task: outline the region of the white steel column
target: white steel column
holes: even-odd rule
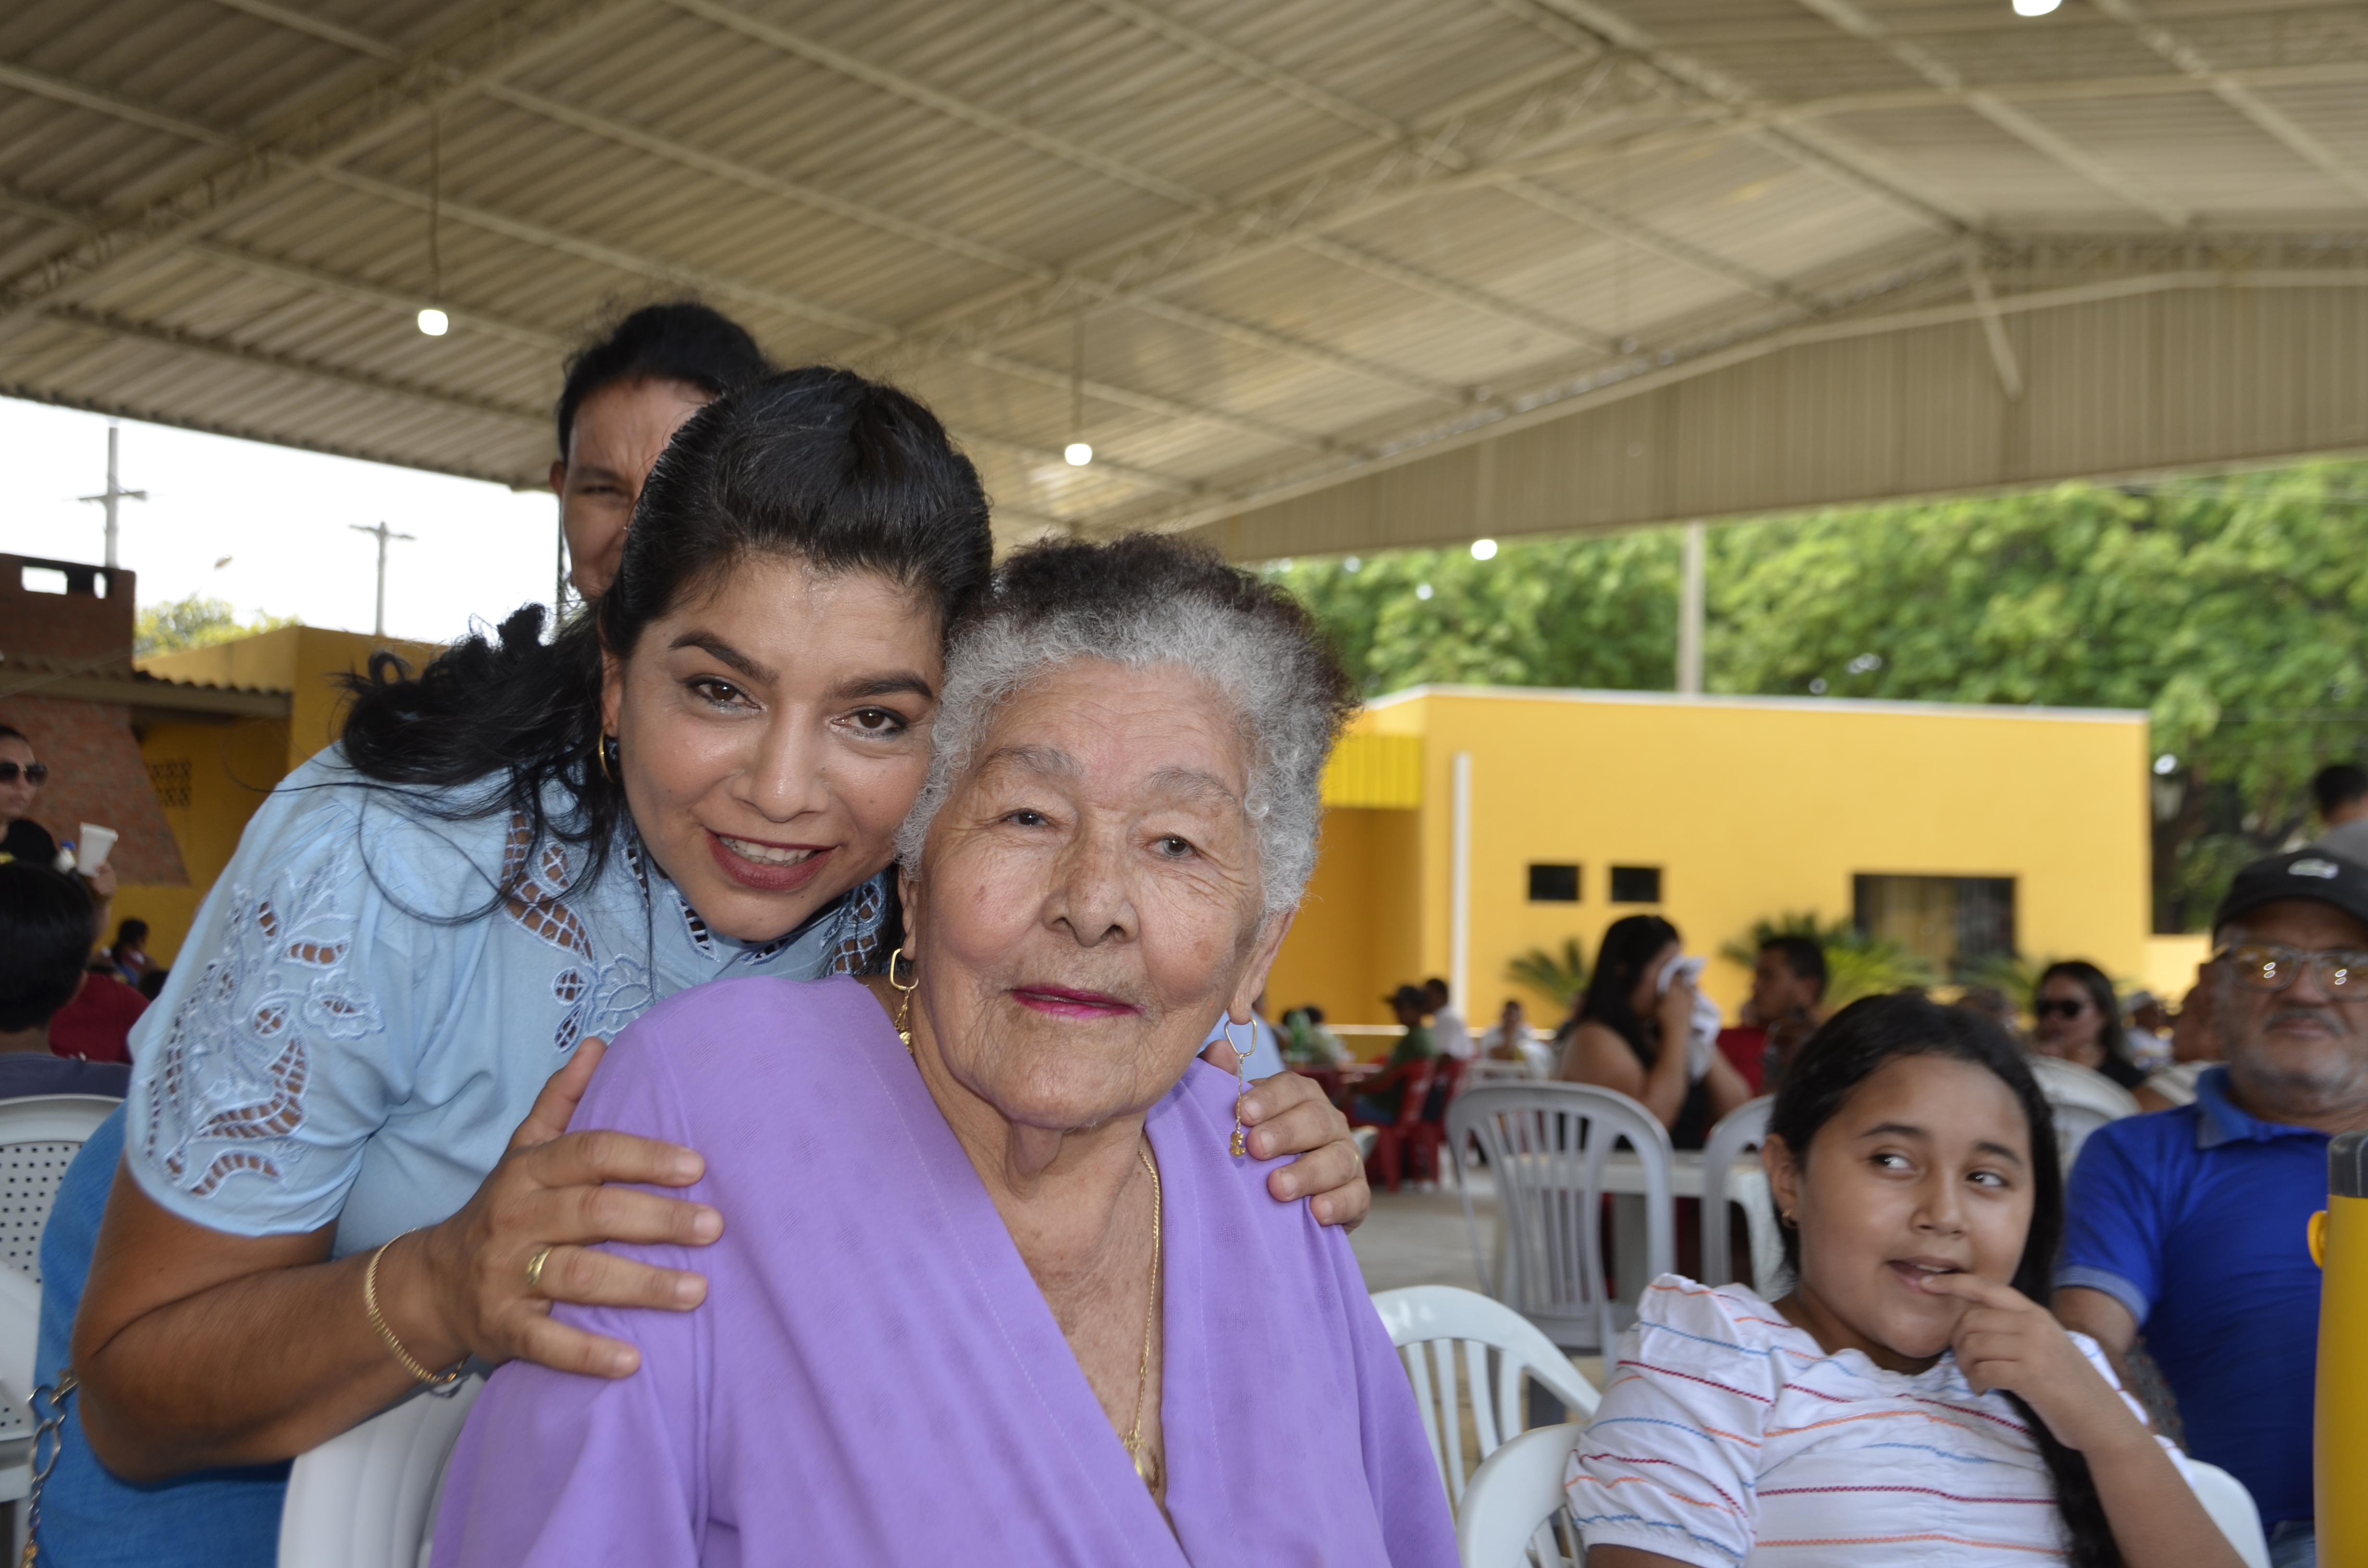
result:
[[[1680,695],[1700,696],[1703,689],[1703,646],[1705,610],[1705,571],[1706,527],[1701,520],[1685,524],[1676,687]]]
[[[1455,1005],[1469,1018],[1471,1004],[1469,991],[1472,755],[1458,751],[1452,758],[1451,918],[1449,979]]]

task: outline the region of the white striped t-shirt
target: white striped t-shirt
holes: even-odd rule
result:
[[[1949,1355],[1918,1375],[1884,1370],[1855,1348],[1830,1355],[1750,1290],[1736,1285],[1713,1290],[1668,1274],[1648,1288],[1603,1400],[1574,1453],[1566,1483],[1571,1507],[1588,1546],[1626,1545],[1706,1568],[1913,1563],[1935,1568],[2065,1561],[2066,1540],[2051,1478],[2022,1420],[2001,1393],[1975,1394]],[[2093,1340],[2072,1336],[2109,1385],[2120,1385]]]

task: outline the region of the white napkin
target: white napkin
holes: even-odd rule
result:
[[[1701,1080],[1708,1071],[1716,1050],[1716,1038],[1725,1022],[1721,1008],[1700,989],[1700,977],[1708,964],[1705,957],[1681,954],[1662,968],[1657,980],[1657,992],[1664,996],[1680,977],[1696,986],[1696,997],[1687,1045],[1689,1083]]]

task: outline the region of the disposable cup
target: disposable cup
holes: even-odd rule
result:
[[[119,836],[116,830],[84,821],[80,825],[81,839],[76,847],[77,869],[85,876],[94,875],[104,867]]]

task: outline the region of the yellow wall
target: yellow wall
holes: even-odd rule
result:
[[[1657,912],[1679,925],[1689,950],[1711,955],[1760,917],[1805,909],[1830,920],[1850,916],[1854,872],[2015,878],[2016,946],[2028,956],[2088,957],[2116,976],[2149,973],[2146,724],[2138,713],[1478,688],[1419,688],[1369,706],[1354,733],[1422,737],[1422,802],[1411,811],[1330,811],[1316,879],[1268,989],[1275,1008],[1316,1000],[1337,1022],[1386,1022],[1379,996],[1396,982],[1450,973],[1451,769],[1457,751],[1473,756],[1470,987],[1465,1017],[1485,1020],[1508,994],[1523,994],[1534,1020],[1552,1016],[1551,1003],[1504,978],[1512,956],[1577,935],[1592,960],[1603,926],[1626,913]],[[1533,860],[1580,864],[1581,903],[1529,903],[1525,868]],[[1610,904],[1611,865],[1660,866],[1663,904]],[[1415,863],[1373,854],[1376,827],[1353,818],[1393,819],[1418,846]],[[1748,986],[1742,970],[1714,959],[1707,976],[1710,992],[1732,1010]]]
[[[124,885],[114,901],[114,916],[144,918],[152,927],[148,949],[162,962],[171,964],[202,900],[233,851],[251,814],[287,773],[337,737],[346,697],[336,677],[366,669],[370,653],[385,647],[420,668],[439,651],[438,645],[304,627],[289,627],[204,648],[140,659],[145,672],[179,682],[290,693],[289,719],[241,719],[231,722],[176,721],[142,726],[140,749],[154,776],[159,764],[189,763],[188,806],[165,805],[165,814],[179,846],[189,880],[188,887]]]

